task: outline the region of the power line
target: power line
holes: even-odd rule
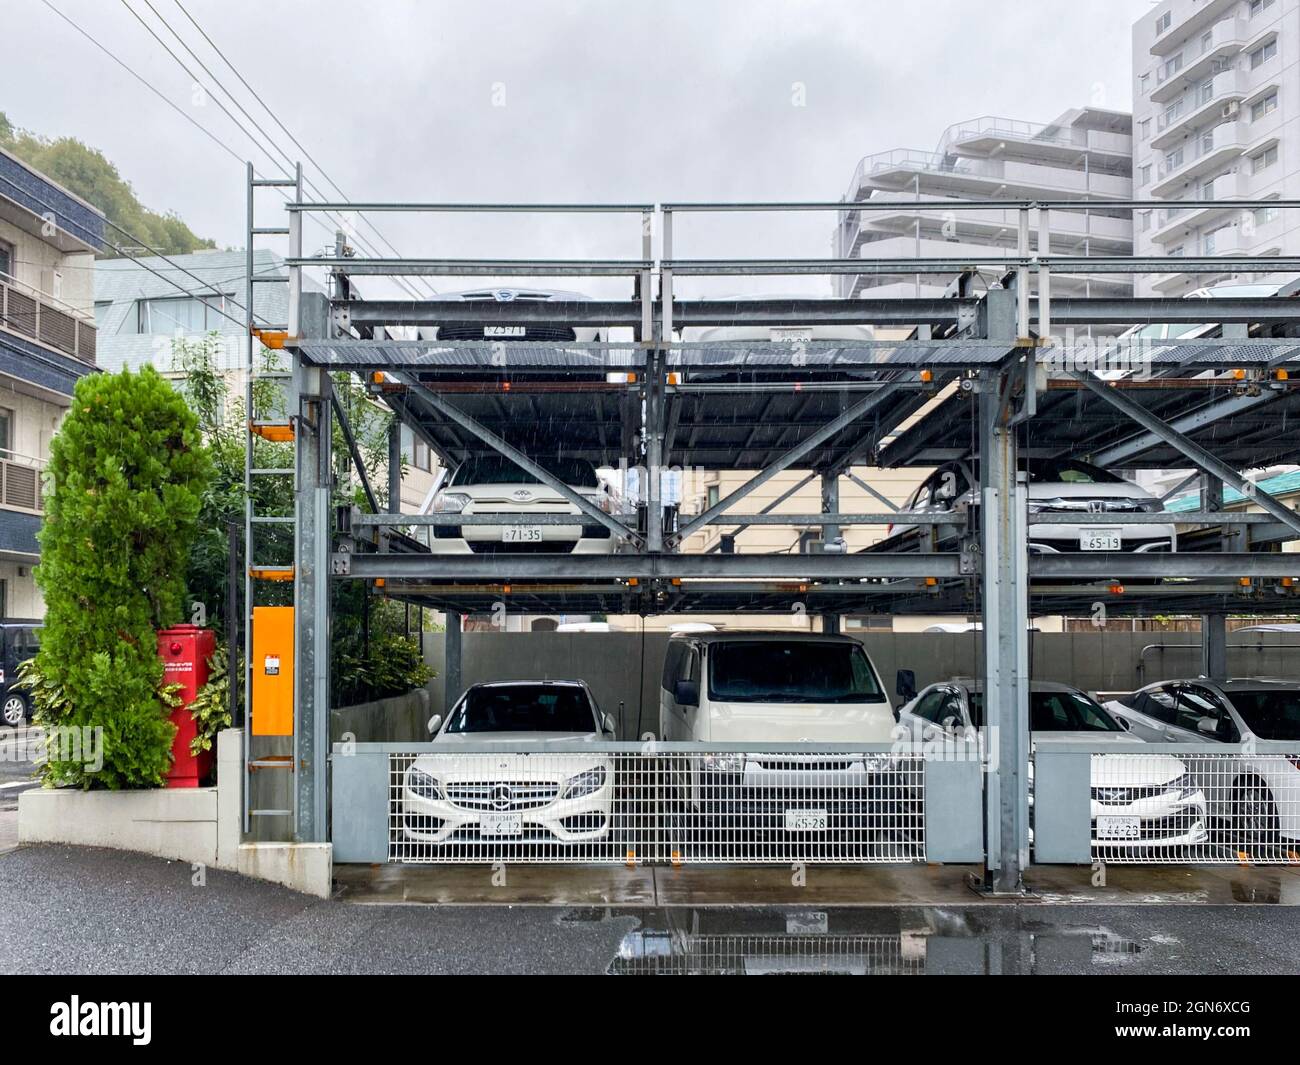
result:
[[[350,198],[294,135],[244,77],[202,27],[179,0],[173,0],[176,6],[184,15],[245,88],[295,146],[344,201]],[[392,253],[400,258],[402,254],[382,232],[362,213],[357,214]],[[428,282],[422,282],[429,290],[431,295],[437,294]]]
[[[267,145],[279,152],[290,167],[295,165],[294,160],[248,112],[188,44],[157,10],[149,0],[142,1],[167,31],[196,62],[213,83],[249,121],[265,140],[265,144],[259,141],[214,93],[213,100],[222,111],[259,150],[277,166],[279,166]],[[119,1],[191,79],[193,83],[202,87],[202,83],[198,77],[127,0]],[[372,254],[376,254],[358,235],[357,242]],[[324,195],[312,186],[317,195]],[[341,225],[341,219],[334,219]],[[309,179],[306,184],[312,185]]]

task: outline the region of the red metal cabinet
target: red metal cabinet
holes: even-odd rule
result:
[[[158,652],[164,664],[164,685],[179,684],[180,706],[173,710],[171,718],[177,729],[173,745],[173,764],[168,774],[166,786],[175,788],[196,787],[209,775],[214,754],[212,750],[201,752],[196,758],[189,748],[198,731],[188,706],[209,678],[209,659],[215,648],[215,635],[212,630],[190,625],[181,625],[159,631],[158,636]]]

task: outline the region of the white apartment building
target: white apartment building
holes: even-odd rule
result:
[[[1299,245],[1300,212],[1267,207],[1244,211],[1224,201],[1294,197],[1300,184],[1300,0],[1165,0],[1133,26],[1134,114],[1134,198],[1206,201],[1204,206],[1142,211],[1135,221],[1135,249],[1139,254],[1179,256],[1294,254]],[[1180,296],[1195,288],[1220,281],[1285,280],[1270,274],[1250,273],[1195,274],[1173,272],[1140,278],[1137,295]]]
[[[1001,257],[1016,254],[1019,216],[1015,209],[919,210],[912,204],[1011,199],[1077,199],[1126,201],[1133,196],[1131,116],[1124,113],[1089,107],[1073,109],[1047,124],[997,117],[977,118],[948,127],[934,151],[897,149],[867,156],[858,163],[844,201],[898,204],[896,209],[840,213],[833,237],[833,255],[842,258],[956,258],[979,264],[980,256]],[[1054,209],[1049,216],[1050,250],[1056,254],[1129,254],[1133,248],[1132,213],[1122,208],[1090,207],[1077,210]],[[863,275],[842,275],[836,279],[838,295],[876,297],[941,296],[952,275]],[[1131,296],[1132,281],[1121,275],[1054,276],[1052,289],[1060,295]],[[1031,249],[1037,245],[1037,219],[1031,216]]]

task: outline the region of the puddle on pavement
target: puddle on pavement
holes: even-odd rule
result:
[[[1112,971],[1129,966],[1147,954],[1176,953],[1182,944],[1175,936],[1155,934],[1142,941],[1127,938],[1102,925],[1054,925],[1006,909],[788,909],[711,907],[698,909],[572,909],[557,917],[562,924],[589,924],[632,917],[637,925],[622,936],[608,971],[613,974],[855,974],[864,975],[1037,973]]]

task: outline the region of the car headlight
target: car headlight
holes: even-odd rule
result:
[[[563,795],[563,799],[576,799],[594,793],[604,786],[607,774],[604,766],[598,766],[580,773],[570,779]]]
[[[1164,786],[1168,792],[1177,792],[1177,799],[1182,800],[1190,798],[1201,790],[1189,773],[1185,773]]]
[[[711,754],[702,756],[701,761],[701,769],[707,772],[724,773],[738,773],[743,771],[744,765],[744,754]]]
[[[441,798],[441,785],[437,778],[422,770],[414,767],[408,771],[406,779],[406,788],[419,797],[432,800],[437,800]]]
[[[432,506],[433,513],[443,513],[460,514],[472,502],[471,497],[463,493],[447,492],[439,492],[435,497]]]

